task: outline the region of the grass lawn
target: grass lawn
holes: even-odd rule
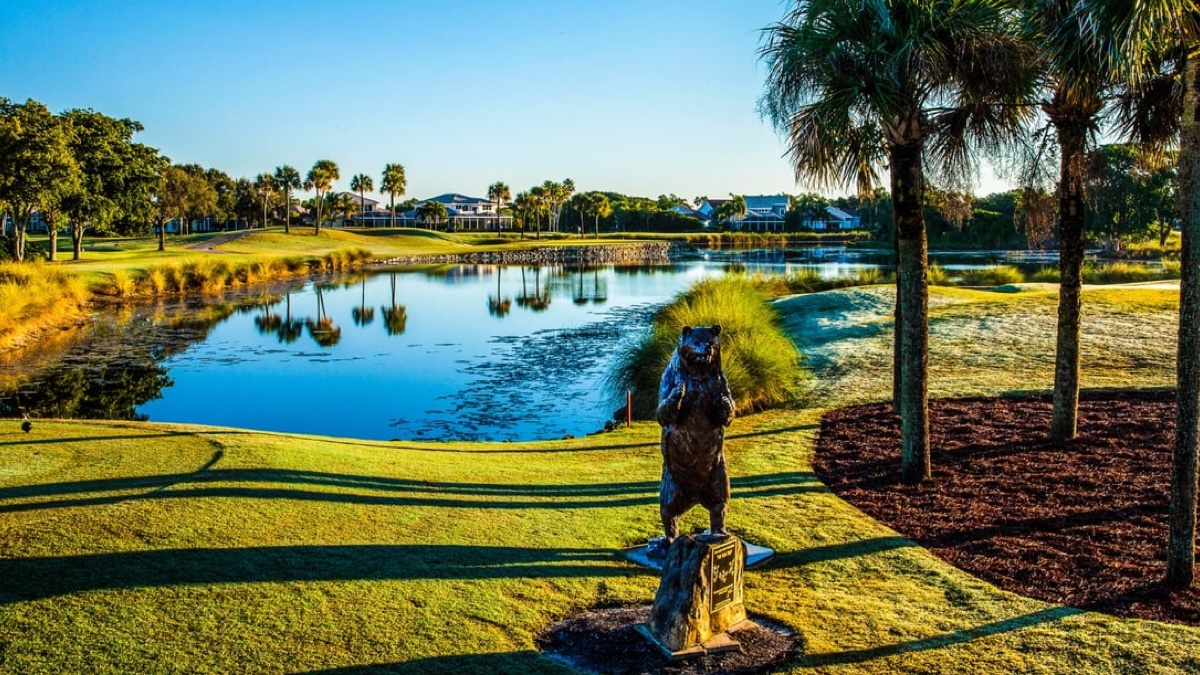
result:
[[[534,634],[572,611],[597,605],[649,603],[657,577],[623,561],[616,552],[657,532],[658,426],[650,423],[586,439],[524,444],[425,444],[308,437],[164,424],[38,420],[28,436],[7,420],[0,429],[0,673],[571,673],[534,651]],[[833,496],[811,473],[812,447],[821,411],[827,406],[884,398],[889,390],[891,289],[871,287],[780,299],[776,303],[814,374],[802,406],[735,419],[727,443],[734,494],[729,520],[736,533],[780,552],[770,567],[746,574],[749,610],[795,629],[804,646],[788,673],[1200,673],[1200,629],[1099,615],[1013,596],[960,572]],[[936,288],[931,303],[931,363],[935,394],[1005,392],[1046,387],[1052,372],[1054,297],[1050,288],[1032,287],[1005,293]],[[1085,292],[1084,385],[1169,385],[1173,366],[1173,290],[1097,288]],[[707,517],[697,509],[685,526],[702,527]]]

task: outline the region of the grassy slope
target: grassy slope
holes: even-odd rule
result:
[[[390,672],[421,673],[568,672],[533,651],[533,634],[559,616],[597,603],[648,603],[657,579],[615,556],[615,549],[641,541],[656,530],[657,428],[652,423],[593,438],[534,444],[439,445],[366,442],[151,424],[39,421],[29,437],[5,422],[0,440],[0,672],[315,673]],[[1163,673],[1200,672],[1200,629],[1112,618],[1015,597],[959,572],[829,494],[811,474],[811,450],[820,410],[799,408],[736,419],[727,444],[736,493],[730,519],[739,534],[780,551],[775,564],[746,578],[751,609],[797,629],[806,647],[793,672],[870,673]],[[1047,371],[1042,328],[1022,330],[1014,343],[974,339],[986,325],[1040,326],[1055,305],[1043,290],[1011,294],[939,289],[933,303],[935,390],[1003,391],[1041,386]],[[878,359],[878,344],[890,345],[889,290],[869,287],[778,301],[820,382],[808,395],[829,404],[877,398],[887,391],[887,358]],[[1125,342],[1114,337],[1085,345],[1085,382],[1118,382],[1129,363],[1140,364],[1136,383],[1166,384],[1171,344],[1158,344],[1172,309],[1171,291],[1090,290],[1085,328],[1135,340],[1136,353],[1116,354]],[[834,321],[812,319],[816,307],[835,310]],[[700,512],[691,513],[689,525],[703,525]]]

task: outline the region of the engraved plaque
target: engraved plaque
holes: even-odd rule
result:
[[[737,539],[730,538],[727,542],[711,547],[709,557],[711,590],[710,595],[710,612],[716,612],[732,604],[735,599],[737,565],[736,557],[740,550]]]

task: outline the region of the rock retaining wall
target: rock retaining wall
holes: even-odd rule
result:
[[[641,242],[628,244],[583,246],[555,246],[521,250],[480,252],[452,254],[403,256],[375,262],[382,265],[406,265],[452,263],[491,264],[514,264],[593,263],[656,262],[671,260],[682,256],[693,249],[685,242]]]

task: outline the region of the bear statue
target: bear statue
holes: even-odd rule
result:
[[[672,356],[661,378],[657,419],[662,427],[661,446],[663,469],[660,491],[660,510],[665,536],[651,542],[649,555],[662,557],[679,533],[679,517],[698,503],[710,512],[710,532],[717,536],[726,536],[725,515],[730,495],[730,486],[723,449],[724,431],[734,417],[734,404],[728,383],[722,371],[720,344],[720,324],[708,328],[685,326]]]

